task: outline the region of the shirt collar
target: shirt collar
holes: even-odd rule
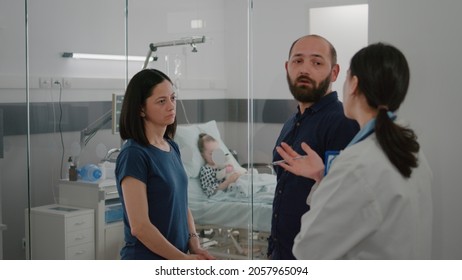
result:
[[[336,91],[333,91],[323,96],[319,101],[315,103],[304,111],[304,115],[308,112],[306,111],[316,112],[320,111],[322,108],[329,104],[333,102],[337,102],[338,100],[338,95]],[[301,107],[297,106],[298,111],[298,115],[300,115],[300,108]]]

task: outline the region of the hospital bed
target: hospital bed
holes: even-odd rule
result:
[[[177,127],[175,141],[179,145],[183,163],[188,177],[188,190],[189,206],[196,222],[196,227],[199,232],[204,245],[216,256],[220,258],[231,259],[263,258],[266,253],[266,245],[270,230],[272,210],[272,204],[276,182],[276,177],[272,174],[264,174],[253,171],[241,176],[235,185],[241,190],[237,192],[219,192],[209,198],[203,192],[200,185],[199,172],[204,162],[197,147],[199,133],[206,133],[214,137],[219,143],[222,150],[226,153],[231,153],[222,140],[215,120],[206,123],[189,125],[181,125]],[[234,164],[238,164],[236,160]]]

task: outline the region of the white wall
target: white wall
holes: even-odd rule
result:
[[[409,61],[411,69],[411,82],[408,96],[400,111],[400,116],[408,120],[411,126],[416,129],[423,150],[426,154],[434,175],[433,195],[434,201],[434,236],[433,257],[439,259],[462,259],[462,220],[459,215],[462,211],[462,190],[460,181],[462,150],[459,145],[462,141],[462,130],[458,121],[462,120],[460,85],[462,58],[459,53],[462,48],[462,37],[460,37],[462,1],[452,0],[435,1],[431,0],[386,0],[370,0],[370,13],[369,37],[371,42],[382,41],[391,43],[402,49]]]
[[[70,85],[64,92],[63,101],[110,100],[112,92],[122,93],[125,88],[125,77],[129,78],[141,69],[143,62],[128,62],[128,76],[125,70],[125,62],[77,60],[62,58],[62,52],[75,52],[113,54],[125,54],[125,0],[72,1],[39,0],[29,2],[29,62],[30,88],[38,89],[40,79],[66,79]],[[129,1],[128,36],[129,43],[127,51],[129,55],[146,56],[150,44],[175,40],[193,36],[206,36],[206,43],[196,45],[198,52],[192,53],[190,45],[158,48],[158,61],[149,63],[149,66],[162,70],[174,78],[179,78],[182,99],[215,98],[223,98],[227,85],[224,62],[224,18],[225,12],[223,0],[202,0],[186,1],[180,0],[160,1],[139,0]],[[0,36],[2,43],[0,77],[1,87],[11,89],[24,88],[25,66],[25,52],[24,5],[23,1],[3,0],[0,15]],[[8,102],[24,102],[24,93],[6,92]],[[202,19],[206,25],[200,29],[192,29],[189,21],[193,19]],[[48,91],[38,90],[32,95],[40,100]],[[175,73],[175,58],[182,59],[179,71]]]
[[[248,87],[249,73],[248,68],[249,64],[248,55],[248,34],[249,30],[248,9],[248,5],[247,0],[236,0],[232,1],[226,0],[224,2],[225,17],[224,32],[224,53],[226,58],[225,61],[225,75],[227,82],[226,98],[242,98],[246,99],[248,96]]]
[[[330,7],[309,8],[309,34],[321,34],[331,42],[335,46],[337,53],[337,62],[340,66],[340,70],[337,77],[337,81],[333,82],[332,89],[338,92],[339,99],[343,101],[343,83],[345,79],[351,57],[355,54],[357,50],[367,45],[368,41],[368,4],[361,4],[357,5],[346,5]],[[335,18],[336,24],[332,24],[332,18]],[[348,34],[348,40],[345,40],[346,34]],[[350,30],[356,30],[353,32]]]

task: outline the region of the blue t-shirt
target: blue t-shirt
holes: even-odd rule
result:
[[[121,187],[121,181],[127,176],[135,178],[146,184],[149,216],[151,222],[162,234],[166,239],[182,252],[186,253],[188,250],[188,218],[187,176],[182,163],[178,146],[175,142],[167,139],[171,148],[169,152],[164,151],[152,145],[146,146],[141,145],[132,139],[130,139],[125,142],[117,159],[115,174],[116,173],[117,187],[124,211],[124,223],[125,245],[121,251],[121,259],[163,259],[162,257],[154,253],[142,244],[137,238],[132,235],[125,207],[123,193]]]
[[[324,159],[326,151],[338,151],[344,149],[359,130],[359,126],[356,121],[347,119],[344,114],[342,104],[338,99],[336,92],[331,92],[301,114],[296,113],[285,123],[275,145],[279,146],[281,142],[285,142],[301,155],[305,154],[301,147],[301,143],[305,142]],[[309,210],[306,200],[313,184],[313,180],[287,172],[282,167],[274,166],[277,177],[277,183],[273,205],[273,212],[271,230],[269,241],[268,253],[272,255],[272,259],[294,259],[292,249],[295,237],[300,230],[301,224],[300,220],[302,215]],[[274,148],[273,155],[273,161],[281,160],[281,157]]]

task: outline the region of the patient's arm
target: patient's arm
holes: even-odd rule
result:
[[[207,196],[210,197],[215,194],[219,190],[226,190],[230,184],[234,182],[239,178],[240,174],[235,172],[228,175],[224,181],[216,178],[215,170],[211,166],[204,165],[201,169],[199,175],[201,186],[202,189]]]
[[[230,184],[235,182],[240,177],[238,176],[242,175],[237,172],[233,172],[226,178],[224,182],[223,182],[219,185],[218,185],[217,189],[222,190],[224,190],[228,188]]]

